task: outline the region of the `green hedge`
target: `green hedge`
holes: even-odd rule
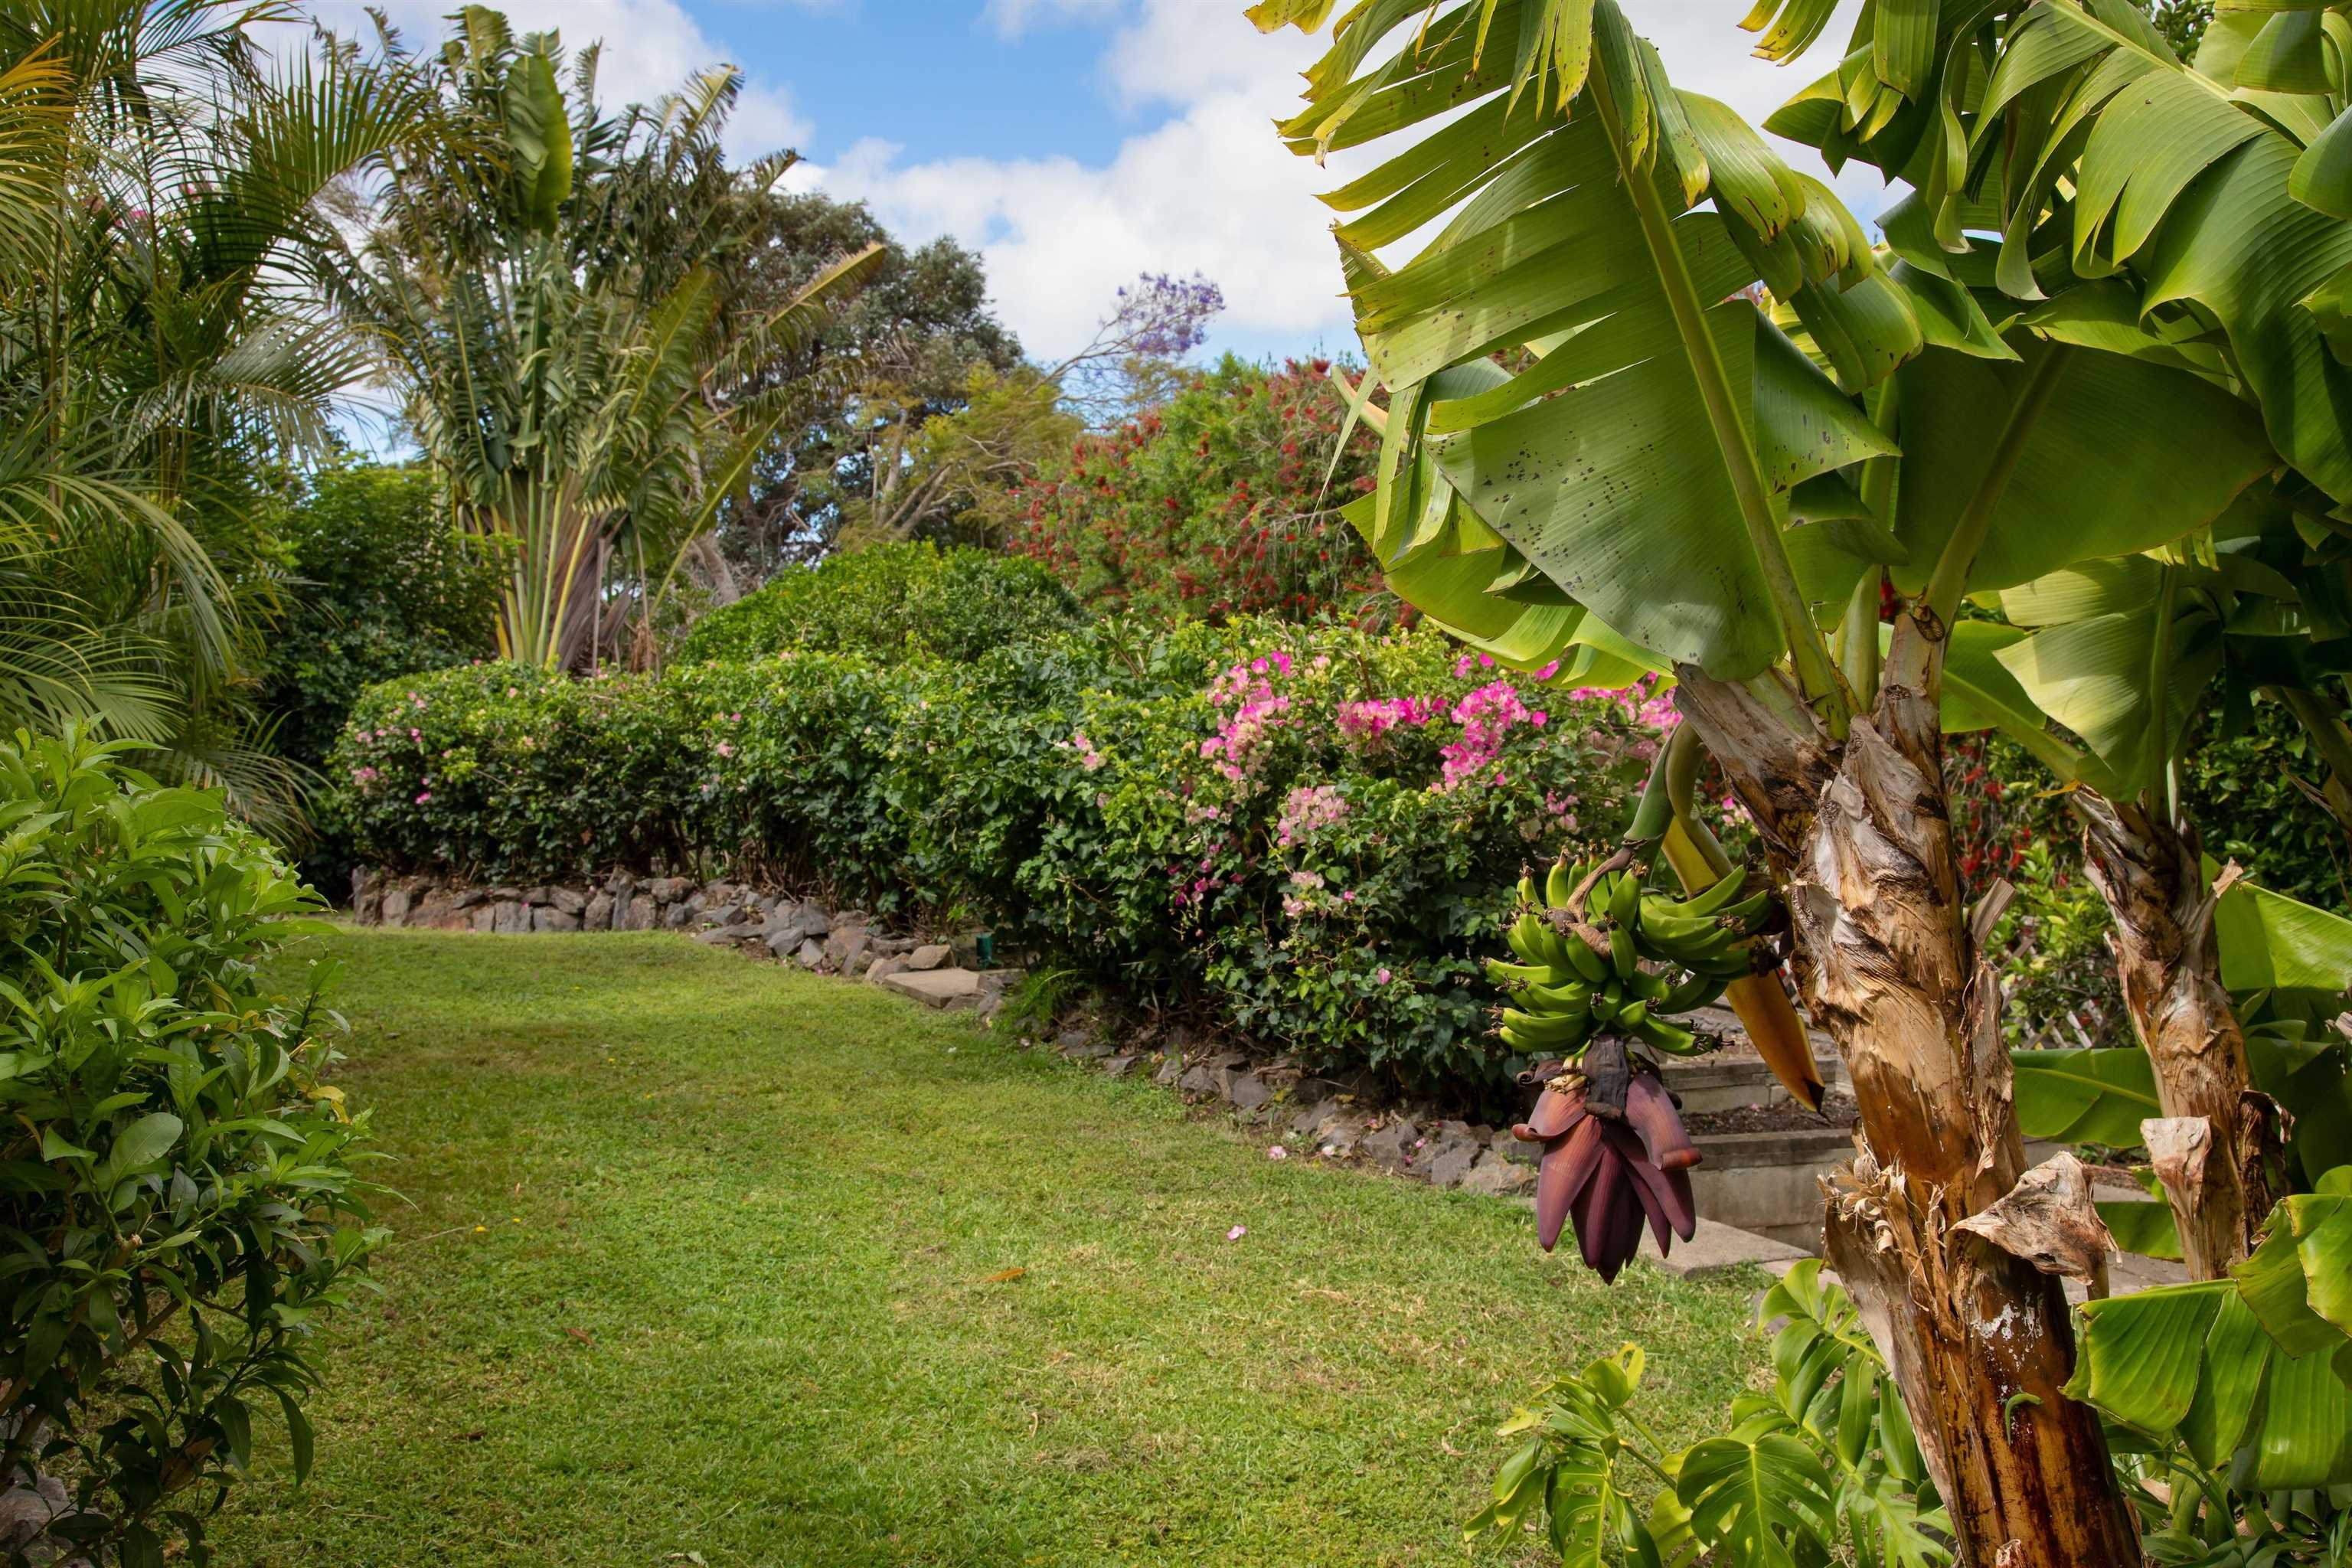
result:
[[[747,658],[793,649],[974,659],[995,647],[1074,626],[1083,618],[1076,602],[1043,562],[971,549],[939,551],[927,542],[886,545],[829,558],[815,566],[790,568],[749,596],[703,616],[688,633],[677,650],[681,663]]]
[[[1011,946],[1183,1003],[1206,998],[1223,1019],[1327,1068],[1376,1068],[1406,1081],[1488,1081],[1517,1067],[1490,1053],[1477,966],[1522,864],[1612,839],[1647,747],[1627,702],[1504,680],[1429,630],[1376,634],[1260,622],[1167,628],[1113,619],[955,658],[787,649],[752,658],[685,664],[662,676],[568,682],[506,667],[474,666],[377,688],[362,701],[336,756],[341,812],[370,862],[400,869],[451,868],[493,882],[577,879],[619,864],[825,883],[840,897],[927,925],[984,921]]]

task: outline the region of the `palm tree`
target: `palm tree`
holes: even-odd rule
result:
[[[0,11],[0,721],[47,724],[84,718],[147,743],[150,770],[224,789],[247,815],[289,828],[299,825],[299,775],[268,753],[254,696],[258,653],[274,600],[257,503],[269,467],[324,447],[335,398],[364,361],[318,293],[319,259],[340,244],[323,205],[331,188],[410,132],[412,96],[398,79],[341,60],[270,66],[255,46],[255,29],[294,16],[282,0],[35,0]]]
[[[819,378],[771,382],[760,372],[799,353],[883,254],[878,245],[840,261],[775,310],[744,310],[745,248],[793,156],[782,153],[730,171],[719,140],[741,87],[731,68],[708,70],[660,102],[604,118],[594,98],[598,50],[582,52],[563,89],[564,52],[557,34],[514,37],[499,13],[470,6],[439,55],[420,59],[386,31],[386,58],[419,74],[434,96],[436,135],[391,159],[381,215],[361,262],[338,281],[341,303],[385,351],[411,426],[448,484],[458,521],[509,563],[498,633],[507,657],[559,668],[580,668],[624,647],[641,663],[658,654],[654,629],[674,587],[708,552],[712,521],[772,435],[807,406]]]

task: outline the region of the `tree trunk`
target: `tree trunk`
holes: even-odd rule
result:
[[[1830,739],[1776,677],[1734,687],[1683,668],[1679,705],[1726,768],[1758,827],[1790,905],[1798,984],[1811,1017],[1838,1042],[1861,1107],[1863,1152],[1835,1186],[1826,1236],[1831,1257],[1874,1327],[1953,1520],[1961,1557],[1972,1568],[2139,1568],[2142,1553],[2095,1413],[2061,1394],[2072,1367],[2071,1321],[2059,1280],[1958,1225],[2007,1194],[2024,1169],[1994,975],[1981,959],[1951,847],[1936,698],[1889,683],[1842,744]]]
[[[2244,1257],[2277,1194],[2269,1165],[2276,1151],[2276,1108],[2252,1089],[2244,1037],[2221,978],[2214,915],[2218,899],[2203,877],[2200,847],[2193,830],[2144,804],[2117,802],[2084,790],[2074,801],[2084,826],[2086,868],[2113,916],[2121,990],[2137,1035],[2150,1057],[2163,1121],[2145,1124],[2150,1152],[2176,1219],[2184,1261],[2195,1279],[2218,1279]]]

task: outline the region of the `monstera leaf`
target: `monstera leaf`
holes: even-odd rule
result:
[[[1809,1447],[1788,1430],[1778,1415],[1769,1415],[1748,1421],[1731,1436],[1702,1441],[1684,1454],[1676,1480],[1676,1495],[1689,1512],[1693,1532],[1732,1561],[1762,1568],[1798,1568],[1798,1543],[1836,1534],[1838,1516],[1831,1477]]]

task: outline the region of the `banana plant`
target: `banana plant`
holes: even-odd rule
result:
[[[1874,37],[1793,112],[1796,130],[1872,143],[1907,190],[1879,251],[1826,188],[1787,167],[1722,104],[1678,90],[1611,0],[1472,0],[1449,9],[1373,0],[1344,14],[1284,135],[1303,154],[1394,139],[1398,152],[1328,195],[1370,374],[1350,401],[1380,411],[1383,458],[1362,527],[1399,594],[1510,664],[1610,660],[1671,670],[1683,710],[1733,782],[1790,904],[1801,998],[1847,1058],[1866,1148],[1832,1205],[1830,1239],[1914,1417],[1966,1561],[2137,1564],[2139,1551],[2095,1415],[2068,1396],[2068,1320],[2056,1281],[2000,1222],[1959,1229],[2000,1203],[2025,1173],[1981,927],[1952,855],[1939,766],[1946,668],[1969,597],[2023,586],[2083,561],[2138,554],[2208,528],[2279,461],[2261,414],[2196,364],[2117,348],[2089,284],[2053,269],[2025,308],[2000,293],[2002,245],[1984,240],[1968,150],[2002,121],[1988,76],[2011,18],[1990,6],[1906,8],[1927,35],[1883,60]],[[1258,20],[1320,25],[1328,6],[1272,5]],[[1380,255],[1417,232],[1434,235],[1407,259]],[[1890,591],[1899,607],[1882,646],[1879,605]]]
[[[1958,142],[1920,134],[1981,174],[1925,188],[1886,216],[1889,246],[1916,266],[1983,267],[2022,319],[2149,363],[2187,367],[2259,412],[2279,461],[2215,524],[2143,558],[2084,564],[2000,595],[2006,626],[1978,628],[1970,648],[1983,721],[2012,730],[2075,791],[2092,876],[2116,917],[2120,981],[2136,1029],[2155,1064],[2161,1136],[2213,1149],[2199,1188],[2170,1192],[2185,1258],[2198,1278],[2219,1278],[2245,1256],[2276,1193],[2263,1178],[2278,1128],[2252,1089],[2246,1037],[2219,975],[2212,890],[2169,776],[2189,718],[2208,697],[2242,714],[2258,691],[2280,701],[2302,722],[2330,770],[2320,802],[2351,823],[2352,732],[2344,726],[2341,684],[2352,650],[2343,615],[2352,535],[2336,513],[2352,494],[2344,436],[2345,363],[2336,306],[2352,275],[2352,140],[2338,130],[2347,96],[2341,17],[2302,6],[2227,12],[2187,65],[2132,5],[2048,0],[2017,15],[1990,62],[1975,127]],[[1922,155],[1896,125],[1855,135],[1822,112],[1831,89],[1820,83],[1776,120],[1793,135],[1885,165]],[[2000,231],[1980,258],[1964,232]],[[2057,721],[2079,746],[2046,731],[2041,716]]]

